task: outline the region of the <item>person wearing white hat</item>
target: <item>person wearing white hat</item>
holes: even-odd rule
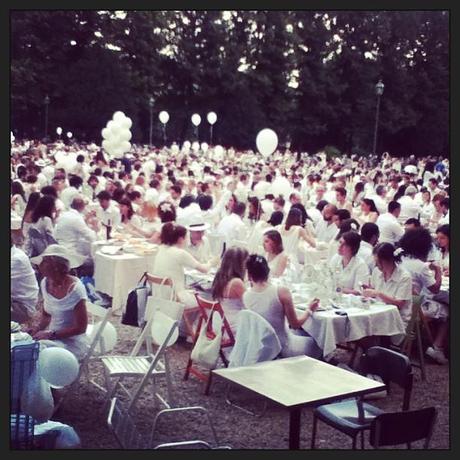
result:
[[[201,263],[206,263],[210,261],[212,257],[211,247],[207,237],[204,234],[206,230],[210,228],[209,224],[204,222],[204,220],[201,214],[196,214],[188,219],[188,224],[185,228],[189,231],[185,249],[191,254]]]
[[[87,352],[89,345],[88,337],[85,332],[88,324],[86,306],[87,296],[85,288],[81,281],[76,277],[70,275],[70,270],[81,266],[84,259],[63,246],[56,244],[50,244],[40,256],[31,258],[32,263],[38,265],[43,278],[40,285],[44,303],[41,318],[38,326],[29,330],[34,339],[41,341],[44,346],[57,346],[65,348],[70,351],[79,359]]]
[[[13,242],[13,232],[21,231],[21,219],[12,214],[10,223],[11,235],[10,283],[10,303],[11,320],[26,324],[33,316],[36,312],[36,307],[38,299],[38,285],[37,280],[29,259],[25,252],[17,247]]]

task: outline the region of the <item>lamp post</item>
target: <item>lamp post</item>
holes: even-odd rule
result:
[[[384,85],[381,79],[380,79],[378,83],[375,86],[375,90],[377,98],[376,112],[375,125],[374,131],[373,150],[374,157],[376,153],[377,137],[378,125],[379,117],[380,103],[380,99],[384,91]]]
[[[48,137],[48,108],[50,103],[50,99],[48,95],[49,94],[47,94],[44,99],[45,111],[45,137],[46,141]]]
[[[152,139],[153,121],[153,112],[154,100],[152,96],[149,98],[150,116],[150,120],[149,139],[149,145],[151,148],[152,144]]]

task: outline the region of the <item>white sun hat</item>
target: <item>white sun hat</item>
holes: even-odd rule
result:
[[[204,220],[202,216],[198,214],[195,214],[195,215],[189,218],[188,223],[185,227],[190,231],[203,231],[209,228],[210,226],[208,223],[204,222]]]
[[[43,258],[49,256],[53,256],[60,257],[67,260],[69,263],[70,268],[76,268],[81,266],[84,261],[84,257],[72,252],[65,247],[61,245],[57,244],[51,244],[45,249],[43,253],[35,257],[32,257],[30,260],[33,264],[38,265],[42,262]]]

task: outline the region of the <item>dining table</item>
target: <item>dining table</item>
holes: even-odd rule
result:
[[[134,239],[119,239],[95,241],[92,245],[92,250],[94,254],[94,277],[96,290],[105,294],[112,298],[112,311],[116,314],[120,314],[124,309],[130,291],[134,289],[138,284],[140,279],[144,273],[152,270],[153,265],[158,245],[150,243],[140,238]]]
[[[386,389],[385,384],[307,356],[298,356],[254,364],[254,365],[216,369],[212,371],[214,375],[247,389],[280,405],[289,411],[289,449],[300,449],[300,442],[301,412],[304,407],[313,407],[347,398],[356,397]]]

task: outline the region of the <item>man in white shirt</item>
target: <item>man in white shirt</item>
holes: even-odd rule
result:
[[[239,202],[235,204],[235,205],[231,214],[226,216],[222,218],[217,227],[217,233],[223,236],[227,247],[235,240],[242,241],[246,240],[247,233],[247,229],[242,219],[244,215],[246,207],[244,203]]]
[[[73,199],[78,195],[84,180],[80,177],[72,174],[69,178],[69,187],[65,188],[61,193],[60,198],[64,205],[66,210],[70,209],[70,206]]]
[[[378,185],[376,188],[376,193],[370,197],[374,202],[379,214],[384,214],[387,210],[387,202],[385,196],[386,198],[387,191],[386,187],[382,185]]]
[[[21,323],[26,323],[32,318],[36,311],[39,289],[35,273],[32,267],[29,259],[25,252],[11,244],[10,275],[10,294],[11,304],[10,306],[11,320]]]
[[[105,227],[109,226],[113,228],[118,227],[121,223],[121,215],[119,209],[116,205],[111,199],[111,194],[104,190],[97,195],[97,199],[99,200],[99,205],[96,209],[96,215],[100,224],[101,224]]]
[[[439,221],[439,225],[449,224],[450,217],[449,216],[449,198],[445,196],[440,203],[440,205],[441,211],[443,215]]]
[[[417,188],[413,185],[409,185],[405,191],[405,195],[398,200],[401,205],[401,211],[398,220],[401,225],[410,218],[419,218],[421,210],[420,204],[419,206],[414,199],[417,192]]]
[[[363,225],[360,232],[361,236],[361,242],[359,250],[357,254],[360,257],[366,262],[369,268],[371,274],[376,265],[373,254],[373,250],[379,239],[379,227],[374,223],[368,222]]]
[[[84,257],[88,262],[91,258],[91,243],[96,240],[97,235],[94,230],[89,228],[84,219],[83,214],[85,207],[85,202],[79,195],[72,200],[70,207],[71,209],[63,213],[56,222],[55,233],[55,237],[58,243],[72,251]]]
[[[379,215],[376,222],[380,232],[379,242],[386,242],[394,244],[403,236],[404,232],[403,227],[399,224],[398,219],[401,211],[401,207],[400,203],[395,201],[391,201],[388,205],[388,212],[384,214]]]
[[[335,238],[338,232],[338,228],[334,222],[333,216],[337,211],[337,207],[331,204],[327,204],[322,211],[322,219],[320,219],[315,228],[317,241],[329,243]]]

